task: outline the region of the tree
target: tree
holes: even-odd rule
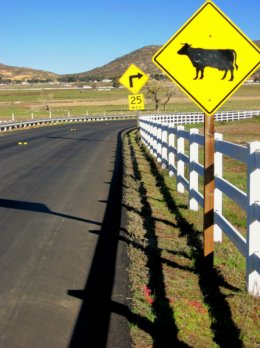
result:
[[[150,80],[147,85],[146,88],[146,93],[147,97],[152,99],[154,103],[155,111],[159,110],[159,105],[160,103],[163,107],[163,111],[165,111],[166,110],[166,106],[170,100],[171,98],[175,93],[174,89],[165,85],[165,83],[154,80]]]
[[[112,86],[115,88],[119,88],[120,84],[119,81],[119,77],[117,76],[115,77],[113,77],[112,80]]]
[[[174,94],[174,90],[169,88],[168,88],[165,93],[165,100],[162,102],[163,106],[163,111],[166,111],[166,106],[170,100],[171,98]]]
[[[153,99],[154,105],[156,112],[159,108],[159,92],[162,88],[161,84],[158,81],[152,80],[148,82],[146,88],[146,93],[147,97]]]

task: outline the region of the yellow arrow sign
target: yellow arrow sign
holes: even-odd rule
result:
[[[133,64],[131,64],[124,74],[120,77],[119,82],[127,88],[130,92],[134,93],[138,93],[141,88],[145,85],[149,77],[139,68]]]
[[[202,110],[211,116],[225,102],[260,65],[260,53],[259,49],[212,1],[207,1],[153,57],[153,62],[175,82],[188,96],[192,98]]]

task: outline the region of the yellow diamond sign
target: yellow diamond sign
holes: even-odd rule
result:
[[[131,64],[124,74],[120,77],[119,82],[123,85],[131,92],[135,94],[138,93],[141,88],[145,85],[148,79],[148,76],[139,68],[135,65]]]
[[[260,50],[212,1],[207,1],[153,57],[153,62],[188,95],[192,98],[203,111],[209,115],[213,114],[242,84],[260,65]]]

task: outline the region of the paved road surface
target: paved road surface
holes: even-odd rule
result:
[[[121,154],[121,139],[122,131],[136,125],[133,121],[107,122],[42,128],[0,135],[0,340],[0,348],[7,348],[112,347],[130,347],[130,342],[126,320],[122,314],[127,311],[126,259],[124,245],[120,238]]]

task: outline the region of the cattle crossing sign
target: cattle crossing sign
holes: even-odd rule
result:
[[[202,6],[153,57],[153,62],[172,80],[208,115],[214,114],[217,110],[242,84],[260,65],[260,49],[211,1],[206,1]]]

